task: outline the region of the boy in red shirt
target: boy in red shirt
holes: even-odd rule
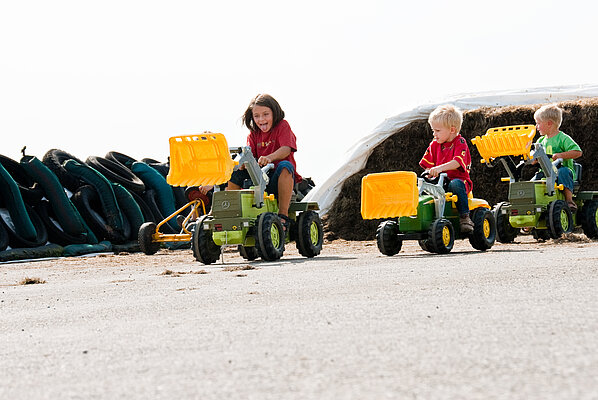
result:
[[[437,177],[444,171],[450,180],[447,190],[458,196],[456,206],[460,215],[460,232],[466,234],[473,232],[474,225],[469,216],[468,194],[472,189],[473,185],[469,175],[471,164],[470,152],[465,139],[459,134],[463,119],[462,112],[451,105],[444,105],[436,108],[430,115],[428,121],[433,131],[434,140],[430,144],[419,164],[423,167],[430,176]]]

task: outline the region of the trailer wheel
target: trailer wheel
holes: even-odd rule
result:
[[[433,252],[441,254],[449,253],[453,248],[455,236],[452,224],[446,218],[441,218],[434,221],[430,229],[428,242]]]
[[[378,227],[376,232],[376,236],[378,248],[383,255],[392,256],[396,254],[401,250],[402,244],[402,240],[399,240],[398,235],[399,231],[397,222],[392,220],[388,220],[380,223]]]
[[[573,220],[571,211],[566,203],[562,200],[556,200],[548,204],[547,224],[552,239],[556,239],[561,237],[563,233],[568,233],[572,231],[573,227]]]
[[[258,216],[256,225],[257,229],[257,233],[255,238],[256,242],[256,247],[259,247],[258,253],[264,261],[274,261],[279,259],[282,257],[285,247],[285,235],[280,218],[275,214],[271,212],[265,212]]]
[[[156,242],[153,242],[153,235],[156,231],[156,224],[153,222],[146,222],[141,225],[139,229],[138,236],[138,240],[140,249],[144,254],[149,255],[153,255],[158,251],[160,247],[160,243]]]
[[[496,226],[497,236],[497,240],[502,243],[509,243],[513,242],[520,232],[519,228],[515,228],[511,226],[508,215],[502,213],[502,209],[509,204],[506,202],[500,202],[494,207],[493,212],[495,220]]]
[[[195,222],[192,235],[191,246],[195,259],[207,265],[215,262],[220,258],[221,247],[215,244],[212,238],[212,231],[204,229],[203,222],[206,216],[202,216]]]
[[[469,238],[470,243],[474,249],[482,251],[490,249],[494,244],[496,237],[496,223],[492,212],[485,208],[482,207],[472,210],[472,218],[474,225],[474,229],[472,234]]]

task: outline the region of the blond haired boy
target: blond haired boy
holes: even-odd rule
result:
[[[471,155],[465,139],[459,134],[463,119],[462,112],[457,108],[451,105],[444,105],[436,108],[430,115],[428,120],[433,132],[434,139],[429,145],[419,164],[423,167],[430,176],[436,177],[445,172],[450,180],[448,190],[457,196],[456,206],[460,215],[460,232],[466,234],[473,232],[474,225],[469,216],[468,193],[472,191],[473,185],[469,173],[471,166]]]
[[[573,184],[576,177],[573,160],[579,158],[582,154],[581,148],[570,136],[559,130],[562,120],[563,110],[555,104],[550,104],[540,107],[534,114],[537,129],[541,136],[536,142],[543,145],[547,154],[551,154],[553,160],[560,158],[564,161],[557,171],[557,183],[562,184],[564,188],[563,192],[567,203],[572,212],[577,211],[577,206],[572,198]],[[533,179],[538,179],[543,177],[543,173],[539,172]]]

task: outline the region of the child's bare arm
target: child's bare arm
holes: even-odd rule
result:
[[[266,156],[260,156],[258,160],[258,164],[261,166],[264,166],[275,161],[283,159],[287,157],[291,152],[291,148],[288,146],[281,146],[281,147],[272,153]]]
[[[555,160],[559,158],[566,159],[576,159],[582,156],[582,151],[576,150],[570,150],[564,152],[556,153],[552,155],[552,159]]]
[[[428,172],[431,176],[436,177],[440,175],[440,173],[450,170],[458,169],[460,166],[459,162],[455,160],[452,160],[448,162],[434,167],[433,167],[428,170]]]

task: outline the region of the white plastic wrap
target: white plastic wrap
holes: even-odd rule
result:
[[[352,146],[346,153],[345,161],[339,169],[335,172],[321,185],[317,186],[306,196],[305,201],[318,201],[321,216],[327,213],[338,195],[345,180],[357,172],[364,168],[367,160],[373,149],[400,128],[416,120],[427,119],[429,114],[438,106],[444,104],[452,104],[464,111],[484,107],[495,107],[515,105],[537,104],[576,100],[585,98],[598,97],[598,85],[578,85],[576,86],[562,86],[515,90],[463,94],[452,96],[441,101],[420,106],[387,119],[377,126],[372,133],[366,136]]]

